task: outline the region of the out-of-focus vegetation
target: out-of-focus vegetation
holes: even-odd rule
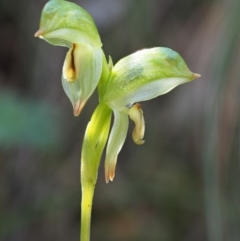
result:
[[[106,53],[111,55],[114,62],[126,55],[145,47],[162,46],[170,47],[180,53],[193,71],[201,74],[202,78],[190,84],[179,87],[167,95],[142,104],[146,122],[146,143],[142,146],[136,146],[132,141],[130,132],[119,158],[116,177],[113,183],[105,185],[101,166],[95,196],[92,223],[92,240],[139,241],[173,241],[177,240],[192,241],[238,241],[240,237],[240,150],[239,94],[240,90],[240,1],[208,0],[120,0],[116,1],[106,0],[91,1],[87,0],[74,1],[87,9],[93,16],[99,28]],[[72,116],[72,108],[62,89],[60,80],[61,68],[66,50],[53,47],[32,37],[38,28],[41,9],[46,1],[17,1],[0,0],[0,173],[0,240],[6,241],[47,240],[78,240],[80,188],[79,181],[79,162],[81,145],[86,125],[97,102],[96,97],[88,102],[80,117],[76,118]]]

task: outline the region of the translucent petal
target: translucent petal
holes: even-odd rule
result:
[[[72,43],[87,43],[97,48],[101,47],[102,45],[98,31],[94,22],[92,18],[89,13],[79,6],[71,2],[65,1],[55,1],[48,1],[43,9],[40,22],[40,27],[39,31],[34,35],[37,37],[41,37],[52,44],[57,45],[70,47]]]
[[[159,96],[167,93],[176,87],[181,84],[183,84],[189,81],[187,78],[164,78],[156,80],[154,82],[146,83],[143,84],[134,90],[130,92],[124,92],[119,99],[114,99],[116,100],[112,101],[112,105],[120,110],[125,106],[130,105],[134,103],[149,100],[155,98]]]
[[[115,170],[117,159],[118,154],[120,151],[126,138],[128,127],[128,123],[129,123],[127,114],[123,112],[119,112],[115,110],[114,111],[114,121],[112,129],[110,135],[108,143],[106,152],[105,169],[105,179],[108,184],[109,180],[113,181],[115,174]]]
[[[179,85],[192,80],[199,76],[191,72],[184,61],[179,54],[172,50],[167,48],[157,47],[158,48],[145,49],[137,52],[122,59],[113,67],[104,99],[111,106],[120,110],[126,106],[137,102],[151,99],[168,92]]]
[[[73,111],[75,116],[78,116],[88,99],[92,94],[96,87],[99,81],[101,75],[102,69],[102,48],[97,49],[93,48],[89,45],[85,44],[75,44],[67,53],[63,67],[62,82],[63,87],[65,92],[69,98],[73,106]]]

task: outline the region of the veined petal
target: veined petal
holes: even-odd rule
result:
[[[61,0],[54,0],[48,1],[43,9],[40,22],[40,29],[36,32],[35,37],[40,37],[44,39],[50,43],[54,45],[65,46],[70,47],[72,43],[86,43],[98,48],[102,46],[99,34],[95,24],[92,18],[89,13],[79,6],[71,2]]]
[[[110,135],[108,143],[106,152],[105,169],[105,179],[108,184],[109,180],[113,181],[115,174],[115,170],[117,159],[118,154],[120,151],[123,145],[126,138],[128,127],[128,123],[129,123],[127,114],[123,112],[119,112],[116,110],[114,110],[114,121],[112,129]]]
[[[132,119],[135,123],[135,127],[133,132],[132,135],[134,142],[139,145],[143,144],[146,141],[142,140],[144,136],[145,129],[145,125],[143,113],[142,109],[139,107],[141,107],[140,104],[135,104],[130,108],[128,113],[131,120]]]
[[[189,81],[187,78],[161,78],[149,83],[144,83],[143,85],[136,89],[128,92],[127,91],[118,99],[112,102],[114,106],[121,109],[122,106],[131,105],[134,103],[148,100],[152,99],[169,92],[176,87]]]
[[[164,94],[168,92],[178,85],[188,82],[200,76],[191,72],[184,61],[178,53],[170,49],[161,47],[155,47],[157,48],[146,49],[139,51],[120,60],[113,68],[109,79],[108,84],[104,98],[104,101],[114,108],[121,110],[127,105],[131,105],[136,102],[148,100]]]
[[[63,67],[62,82],[63,87],[65,92],[69,98],[73,106],[73,111],[75,116],[78,116],[88,99],[94,91],[99,81],[101,75],[102,69],[102,49],[100,48],[96,49],[87,44],[73,44],[72,48],[68,52],[65,59]]]

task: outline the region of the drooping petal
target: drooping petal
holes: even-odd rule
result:
[[[145,49],[137,52],[122,59],[113,67],[107,88],[104,100],[110,105],[119,110],[123,109],[127,105],[131,105],[136,102],[148,100],[164,94],[168,92],[178,85],[188,82],[200,76],[191,72],[184,61],[178,53],[170,49],[161,47],[155,47],[157,48]]]
[[[115,174],[115,170],[117,159],[118,154],[120,151],[123,145],[126,138],[128,127],[128,116],[126,113],[117,111],[118,110],[114,110],[114,121],[112,129],[109,138],[106,152],[105,167],[105,179],[108,184],[109,180],[113,181]]]
[[[97,85],[101,76],[102,68],[102,48],[96,49],[87,44],[74,44],[67,54],[65,60],[63,67],[62,82],[63,87],[65,92],[69,98],[73,106],[73,111],[75,116],[78,116],[86,103],[89,97],[91,96]]]
[[[47,2],[43,9],[40,22],[40,29],[36,32],[35,37],[40,37],[52,44],[55,45],[71,47],[71,44],[74,43],[78,44],[81,43],[86,43],[96,48],[102,47],[102,45],[98,31],[94,22],[92,18],[88,12],[79,6],[74,3],[66,1],[58,0],[53,0]]]
[[[130,108],[128,113],[131,120],[132,119],[135,123],[135,127],[133,132],[132,135],[134,142],[139,145],[143,144],[146,141],[142,140],[144,136],[145,129],[145,125],[143,113],[142,109],[139,107],[141,107],[140,104],[135,104]]]

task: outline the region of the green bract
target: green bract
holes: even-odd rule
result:
[[[91,119],[87,127],[85,135],[83,144],[82,159],[85,164],[86,165],[82,165],[81,172],[82,182],[87,183],[95,184],[97,177],[97,173],[102,153],[106,143],[108,137],[110,125],[111,117],[111,110],[106,104],[100,103],[97,107],[93,114]]]
[[[141,50],[122,59],[114,66],[110,58],[108,65],[101,47],[101,41],[93,19],[85,10],[73,3],[61,0],[52,0],[47,3],[43,10],[40,23],[40,29],[35,35],[54,45],[64,46],[69,48],[64,61],[62,73],[62,84],[65,92],[72,103],[74,115],[78,116],[85,104],[98,85],[99,103],[87,127],[85,134],[82,148],[81,163],[82,202],[81,217],[81,241],[90,241],[90,226],[92,202],[98,171],[99,165],[104,148],[107,142],[105,164],[105,178],[106,182],[114,180],[117,158],[126,138],[129,124],[129,118],[136,124],[132,134],[132,138],[136,144],[140,145],[144,143],[143,139],[145,130],[144,116],[139,102],[148,100],[164,94],[181,84],[188,82],[200,76],[191,72],[184,61],[179,54],[168,48],[159,47]],[[111,131],[110,131],[112,111],[114,115],[114,119]]]

